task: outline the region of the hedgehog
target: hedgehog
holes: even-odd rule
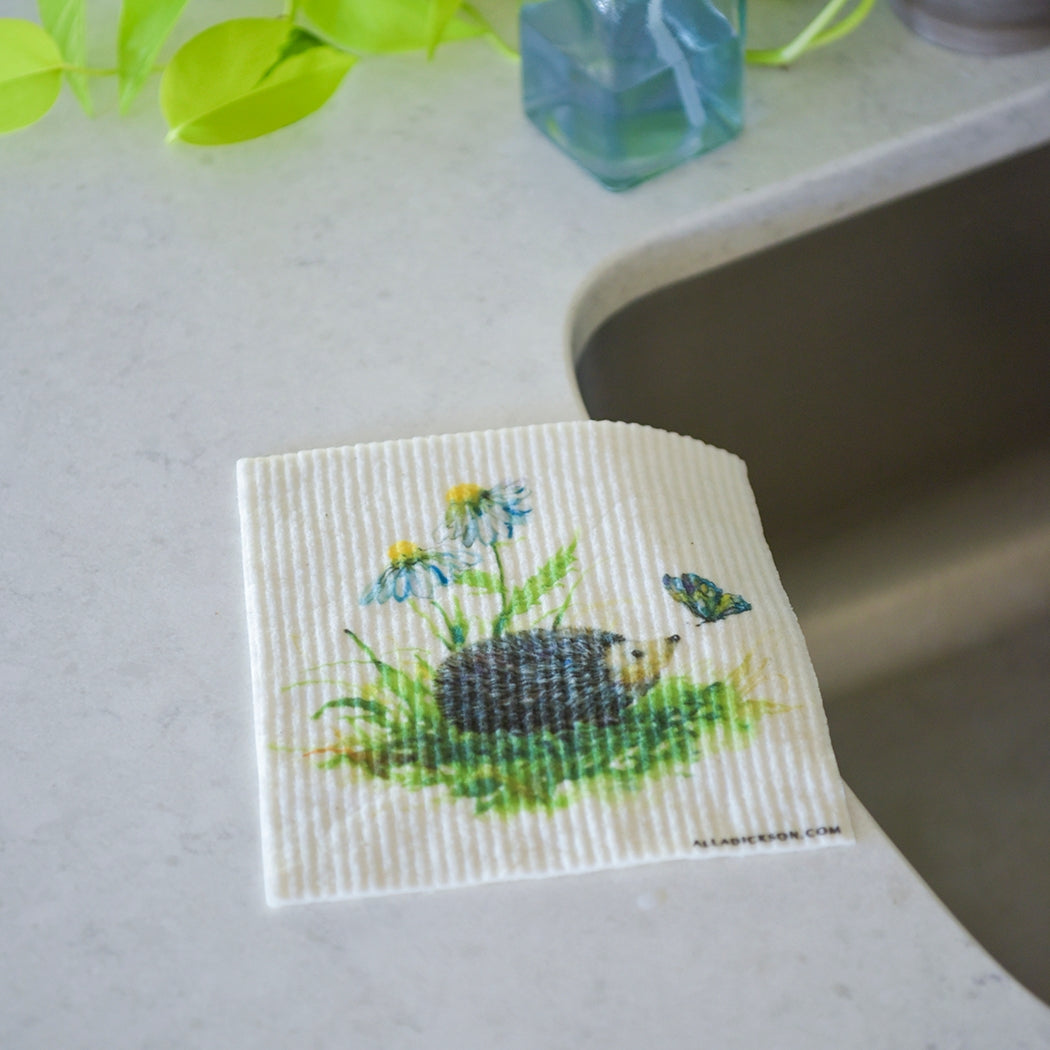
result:
[[[653,688],[681,638],[676,635],[650,642],[633,642],[612,631],[582,628],[552,628],[510,633],[472,643],[447,658],[435,673],[435,698],[447,721],[462,730],[489,733],[500,729],[521,735],[540,729],[562,731],[581,721],[602,727],[619,722],[627,708]]]

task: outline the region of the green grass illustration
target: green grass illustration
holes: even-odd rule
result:
[[[332,743],[308,752],[323,769],[347,765],[376,778],[410,788],[442,787],[452,798],[473,799],[476,814],[558,809],[567,805],[586,788],[611,793],[636,790],[650,777],[675,773],[685,775],[699,759],[722,748],[747,746],[761,717],[786,709],[775,702],[746,698],[754,678],[746,661],[724,680],[701,686],[682,676],[663,679],[613,725],[601,726],[581,722],[562,732],[542,730],[524,734],[501,731],[482,733],[461,731],[447,721],[434,702],[430,684],[433,669],[420,657],[414,674],[409,674],[376,657],[359,639],[350,634],[366,652],[376,674],[375,681],[354,696],[347,695],[327,702],[312,715],[316,719],[336,717],[343,724]]]

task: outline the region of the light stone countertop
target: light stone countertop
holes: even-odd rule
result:
[[[516,67],[482,43],[443,48],[430,66],[414,55],[361,63],[320,114],[266,139],[214,151],[165,145],[162,119],[147,91],[122,120],[101,88],[99,116],[89,122],[67,94],[41,125],[0,140],[0,359],[4,363],[3,770],[0,774],[0,1044],[6,1048],[567,1047],[756,1047],[1047,1046],[1050,1013],[1013,983],[944,912],[853,799],[857,846],[781,856],[658,865],[589,876],[273,911],[263,904],[250,696],[233,465],[241,457],[423,434],[583,418],[570,358],[598,323],[634,296],[743,252],[1050,139],[1050,51],[988,60],[941,51],[908,34],[881,6],[856,36],[787,70],[751,71],[747,130],[738,141],[622,196],[605,192],[548,145],[521,116]],[[183,34],[222,18],[216,1],[190,6]],[[230,15],[259,5],[222,4]]]

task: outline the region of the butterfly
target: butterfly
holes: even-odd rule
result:
[[[710,580],[693,573],[684,573],[679,577],[673,577],[668,574],[663,575],[663,585],[674,600],[683,604],[703,622],[714,622],[734,614],[750,611],[753,607],[741,595],[726,592]]]

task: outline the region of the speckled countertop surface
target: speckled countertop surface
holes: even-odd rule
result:
[[[1034,1046],[1050,1041],[1049,1015],[970,942],[854,803],[858,846],[783,857],[653,866],[595,876],[269,912],[261,889],[251,711],[233,474],[235,459],[333,444],[582,417],[569,350],[629,297],[780,237],[1050,139],[1050,51],[989,61],[940,51],[912,37],[882,8],[849,44],[826,49],[792,70],[751,74],[747,131],[736,143],[622,196],[607,194],[551,149],[520,116],[515,67],[482,44],[445,49],[431,66],[412,56],[362,64],[322,113],[271,138],[212,152],[164,145],[161,117],[146,94],[123,120],[100,91],[100,116],[88,122],[67,96],[43,124],[0,142],[0,350],[4,433],[3,698],[0,1044],[6,1047],[553,1047],[684,1046],[710,1039],[725,1047]],[[216,2],[189,6],[183,33],[221,18]]]

